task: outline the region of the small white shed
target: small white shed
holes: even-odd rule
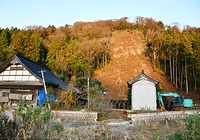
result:
[[[150,77],[144,73],[143,69],[142,72],[136,77],[130,81],[128,82],[128,86],[131,90],[131,109],[134,110],[156,110],[157,108],[157,98],[156,89],[156,85],[158,82]]]

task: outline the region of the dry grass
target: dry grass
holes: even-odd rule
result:
[[[147,123],[149,124],[139,125],[135,125],[129,124],[123,125],[125,124],[115,125],[111,125],[108,123],[98,123],[90,125],[88,124],[76,125],[72,125],[69,127],[65,128],[65,130],[63,134],[63,138],[66,139],[66,138],[71,139],[83,139],[85,140],[98,139],[121,140],[137,140],[158,139],[166,139],[166,136],[175,132],[179,130],[181,130],[185,129],[185,125],[183,122],[171,121],[169,122],[156,122],[158,123],[152,122]]]

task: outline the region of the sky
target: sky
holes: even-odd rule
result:
[[[200,27],[200,0],[0,0],[0,28],[7,28],[16,27],[22,29],[28,26],[39,26],[48,27],[49,25],[53,25],[56,27],[64,26],[67,24],[72,25],[76,22],[82,21],[83,22],[94,22],[100,20],[119,19],[124,17],[128,17],[130,22],[135,22],[135,17],[139,16],[151,18],[157,21],[162,21],[166,25],[173,25],[175,22],[181,29],[184,25],[188,25],[194,27]]]

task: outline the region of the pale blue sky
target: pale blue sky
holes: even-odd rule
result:
[[[53,25],[56,27],[64,26],[65,24],[72,25],[77,21],[81,21],[85,22],[90,21],[113,19],[119,19],[123,17],[129,17],[131,22],[134,22],[135,17],[139,16],[152,18],[158,21],[162,21],[166,25],[170,25],[173,23],[178,22],[181,28],[185,25],[200,27],[200,0],[0,0],[0,28],[7,28],[15,27],[23,29],[27,26],[32,26],[34,25],[46,27],[49,25]]]

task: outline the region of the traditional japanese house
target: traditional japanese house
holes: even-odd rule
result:
[[[157,99],[156,88],[156,84],[158,84],[158,81],[155,80],[150,77],[147,74],[146,75],[142,69],[142,72],[136,77],[128,82],[127,82],[129,89],[130,87],[131,93],[131,109],[134,110],[156,110],[157,108]]]
[[[52,90],[54,97],[55,97],[64,90],[67,90],[68,88],[67,84],[66,84],[60,79],[48,68],[25,57],[18,53],[17,53],[12,57],[1,67],[0,68],[0,102],[6,102],[11,105],[17,105],[20,99],[27,100],[33,105],[42,105],[46,97],[45,91]]]

